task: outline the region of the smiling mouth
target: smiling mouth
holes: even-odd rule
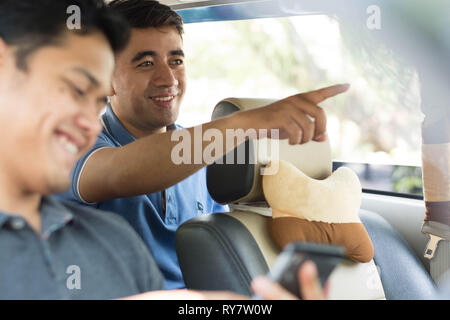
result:
[[[83,139],[79,137],[78,137],[66,130],[60,129],[56,129],[55,134],[58,144],[69,154],[73,156],[77,156],[81,150],[82,150],[85,145],[85,142],[81,140]]]
[[[176,97],[173,95],[169,96],[159,97],[150,97],[151,100],[162,102],[167,102],[172,100]]]
[[[153,103],[155,105],[160,108],[165,109],[169,109],[173,107],[175,102],[176,96],[177,95],[167,95],[165,96],[156,96],[150,97],[150,99]]]
[[[68,138],[67,137],[63,135],[59,135],[58,137],[58,141],[63,148],[68,152],[73,155],[77,155],[80,150],[77,146],[77,145],[68,140]]]

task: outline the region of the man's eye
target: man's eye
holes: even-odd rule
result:
[[[70,86],[72,90],[76,95],[80,97],[84,97],[86,93],[86,92],[81,89],[78,87],[72,84],[70,84]]]
[[[172,64],[179,65],[183,64],[183,60],[181,59],[176,59],[172,61]]]
[[[144,62],[138,65],[138,67],[144,67],[153,66],[153,62],[151,61],[144,61]]]
[[[85,96],[85,91],[82,90],[78,88],[74,88],[75,92],[80,96],[82,97]]]

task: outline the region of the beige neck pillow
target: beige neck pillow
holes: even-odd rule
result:
[[[339,168],[324,180],[311,179],[289,162],[279,160],[277,173],[272,175],[264,175],[262,181],[264,195],[268,203],[272,208],[272,219],[269,223],[269,231],[276,244],[282,249],[290,242],[297,241],[304,241],[340,245],[345,247],[348,255],[351,259],[362,262],[370,261],[374,255],[372,243],[366,231],[359,218],[358,213],[361,203],[361,185],[357,176],[351,169],[344,167]]]

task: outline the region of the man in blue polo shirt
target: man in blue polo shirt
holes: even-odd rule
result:
[[[136,140],[134,136],[130,134],[117,117],[109,104],[102,118],[103,130],[91,152],[86,155],[76,164],[73,174],[73,181],[70,191],[64,195],[63,199],[67,196],[80,202],[102,210],[116,212],[126,219],[142,238],[149,248],[156,260],[166,280],[166,287],[170,289],[179,288],[184,286],[175,250],[174,235],[179,225],[191,218],[203,213],[223,212],[227,210],[227,206],[223,206],[214,202],[208,193],[206,186],[206,172],[205,168],[163,191],[131,197],[117,198],[101,202],[89,203],[79,194],[79,179],[84,165],[91,154],[97,150],[107,147],[118,147],[126,145]],[[176,125],[169,125],[166,130],[176,130]]]
[[[171,151],[176,143],[171,140],[170,130],[184,130],[192,136],[193,129],[179,129],[175,124],[186,87],[182,34],[183,24],[181,17],[167,6],[148,0],[114,0],[108,6],[125,16],[132,27],[130,43],[116,58],[116,67],[112,80],[113,94],[102,118],[103,130],[94,147],[76,164],[72,177],[72,186],[61,198],[117,213],[126,219],[143,239],[152,253],[165,278],[167,289],[182,288],[184,284],[175,249],[175,232],[180,224],[200,214],[226,211],[228,207],[219,205],[212,200],[206,188],[205,159],[199,164],[175,164],[171,159]],[[305,143],[310,140],[323,141],[326,137],[325,114],[317,104],[326,99],[347,90],[349,85],[337,85],[302,94],[292,96],[260,109],[242,112],[202,125],[204,131],[212,129],[222,132],[229,129],[280,129],[280,138],[288,138],[291,144]],[[206,148],[208,142],[200,141],[200,148]]]
[[[109,6],[123,14],[134,28],[130,42],[123,55],[116,57],[117,68],[113,81],[113,89],[115,93],[102,116],[103,130],[93,149],[78,162],[74,170],[72,188],[62,197],[104,210],[116,212],[126,219],[142,238],[154,256],[166,280],[166,287],[170,289],[185,287],[176,254],[174,236],[179,225],[200,214],[228,211],[228,207],[216,203],[209,195],[206,185],[206,169],[202,168],[192,175],[174,185],[153,193],[148,192],[130,197],[121,197],[100,201],[85,191],[80,183],[84,175],[84,166],[95,160],[87,161],[95,152],[104,148],[125,146],[139,138],[150,135],[180,128],[175,123],[180,105],[185,92],[184,55],[182,49],[182,37],[183,26],[181,17],[168,7],[155,1],[114,1]],[[122,166],[111,170],[125,170]]]

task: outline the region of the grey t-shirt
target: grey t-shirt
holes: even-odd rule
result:
[[[153,290],[164,290],[164,280],[153,258],[140,238],[124,219],[113,213],[105,212],[74,204],[60,202],[52,197],[44,197],[40,207],[42,230],[40,235],[31,229],[24,219],[12,213],[0,213],[0,299],[107,299],[123,297]]]

